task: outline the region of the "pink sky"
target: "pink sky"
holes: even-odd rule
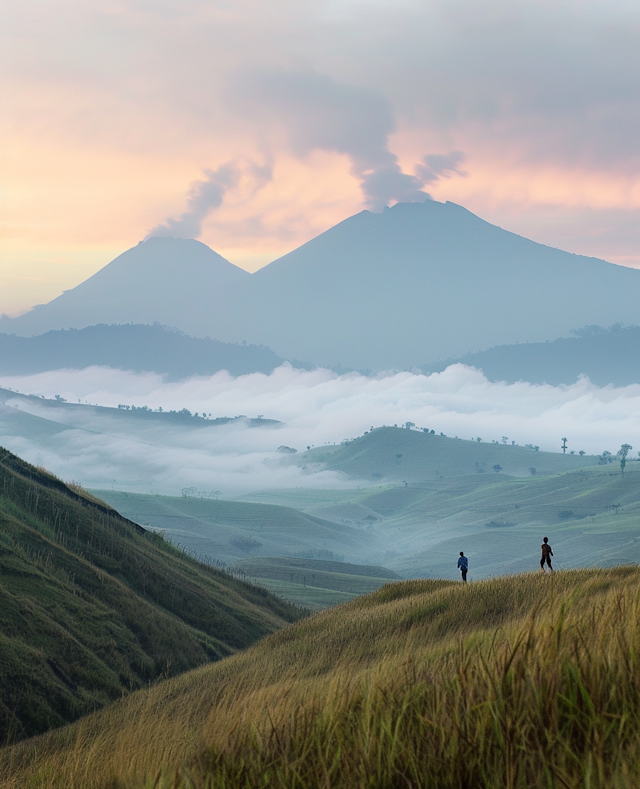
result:
[[[640,46],[640,5],[626,1],[398,0],[275,0],[268,4],[245,0],[206,2],[199,0],[26,0],[7,11],[0,35],[0,104],[1,164],[0,311],[15,315],[74,286],[160,225],[177,221],[197,203],[199,237],[234,263],[253,271],[362,208],[414,197],[420,188],[436,199],[457,201],[487,220],[543,243],[629,265],[640,266]],[[222,174],[228,179],[209,208],[206,199]]]

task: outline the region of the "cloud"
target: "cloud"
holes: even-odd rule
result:
[[[102,368],[60,371],[19,378],[1,377],[0,384],[17,390],[111,406],[123,404],[206,413],[216,416],[261,415],[284,422],[280,427],[250,429],[243,423],[197,429],[158,428],[143,419],[124,428],[89,411],[73,415],[73,424],[58,433],[38,436],[16,429],[12,408],[0,414],[0,443],[33,463],[42,464],[65,479],[74,479],[89,487],[176,493],[184,486],[195,486],[202,490],[220,490],[227,496],[258,489],[293,487],[351,487],[355,484],[330,471],[312,475],[295,465],[287,465],[276,451],[281,444],[304,450],[306,446],[337,442],[360,435],[371,426],[401,424],[407,421],[467,440],[480,435],[486,442],[506,436],[520,444],[531,443],[549,451],[559,451],[561,436],[568,436],[570,449],[600,454],[604,449],[614,452],[625,441],[640,448],[640,386],[598,388],[584,378],[569,386],[491,383],[476,369],[454,364],[442,373],[429,376],[406,373],[385,376],[339,375],[327,370],[301,371],[285,365],[269,375],[255,374],[234,378],[224,373],[169,384],[156,374],[134,374]],[[28,409],[50,417],[37,403]]]

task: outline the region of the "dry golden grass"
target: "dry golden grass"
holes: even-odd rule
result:
[[[245,652],[135,694],[66,728],[6,750],[0,755],[1,788],[128,789],[144,787],[288,787],[359,788],[414,787],[449,789],[556,787],[600,789],[630,789],[637,786],[640,764],[640,571],[636,568],[611,569],[499,578],[466,586],[442,581],[413,581],[391,584],[370,595],[312,617],[268,637]]]

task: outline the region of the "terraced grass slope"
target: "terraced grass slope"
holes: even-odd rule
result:
[[[287,600],[314,610],[318,610],[350,600],[357,596],[371,592],[392,580],[400,580],[400,575],[384,567],[354,564],[337,561],[282,557],[254,557],[234,562],[229,569],[236,573],[240,572],[250,580],[260,583],[265,583],[267,587]]]
[[[379,481],[417,481],[479,473],[502,473],[515,476],[530,476],[534,474],[555,474],[598,463],[595,457],[537,451],[525,447],[464,440],[407,429],[381,426],[340,447],[321,447],[307,451],[296,461],[302,464],[319,463],[330,469],[340,471],[352,478],[366,480],[372,483]]]
[[[162,677],[172,676],[231,654],[299,617],[302,613],[262,588],[253,587],[192,559],[81,490],[70,488],[44,471],[36,469],[5,450],[0,450],[0,742],[4,743],[57,727]]]
[[[290,507],[190,497],[171,497],[102,490],[94,492],[127,517],[137,522],[163,531],[167,538],[198,554],[229,562],[257,555],[292,556],[299,552],[324,554],[332,552],[357,561],[369,551],[371,539],[358,528],[308,515]]]
[[[270,636],[245,652],[134,694],[66,729],[0,752],[0,785],[5,789],[28,786],[73,789],[165,787],[198,789],[265,786],[346,789],[413,787],[420,789],[529,789],[533,787],[633,789],[640,769],[640,569],[624,568],[524,575],[464,585],[443,581],[409,581],[387,585],[375,593],[314,616]]]

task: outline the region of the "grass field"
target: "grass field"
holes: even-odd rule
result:
[[[640,768],[640,570],[623,568],[512,576],[465,585],[433,580],[394,582],[371,594],[316,615],[268,637],[242,653],[135,694],[71,726],[0,752],[0,785],[5,789],[29,787],[76,789],[200,789],[254,787],[369,789],[412,787],[419,789],[557,789],[635,789]]]
[[[372,592],[391,580],[400,579],[396,573],[385,568],[363,565],[356,565],[343,562],[282,557],[256,557],[234,562],[229,569],[254,583],[264,583],[267,587],[287,600],[313,610],[317,610],[348,601],[356,596]]]

